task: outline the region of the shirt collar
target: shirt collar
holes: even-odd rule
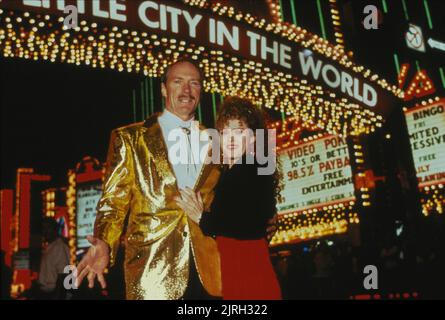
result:
[[[162,114],[159,118],[160,121],[164,123],[167,127],[171,129],[178,128],[190,128],[193,121],[194,121],[194,117],[186,121],[184,121],[174,114],[166,109],[165,109]]]

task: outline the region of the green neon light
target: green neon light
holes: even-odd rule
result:
[[[397,74],[398,76],[400,73],[400,65],[399,61],[398,56],[395,52],[394,54],[394,60],[396,68]]]
[[[280,10],[281,18],[284,22],[285,21],[283,9],[282,0],[279,0]]]
[[[201,124],[202,121],[202,116],[201,103],[199,103],[198,106],[198,119]]]
[[[408,11],[407,8],[406,1],[404,0],[402,0],[402,4],[404,12],[405,18],[406,20],[410,20],[409,17]]]
[[[388,13],[388,8],[386,0],[382,0],[382,2],[384,13]]]
[[[213,120],[216,121],[216,97],[215,93],[212,93],[212,104],[213,116]]]
[[[424,0],[424,6],[428,21],[429,27],[431,29],[433,29],[433,25],[430,12],[429,7],[427,0]]]
[[[416,62],[417,71],[420,71],[421,68],[420,67],[419,61],[417,59]]]
[[[439,70],[441,77],[443,87],[445,88],[445,76],[444,71],[442,67],[439,67]]]
[[[143,121],[146,117],[145,110],[145,101],[144,88],[144,84],[142,81],[140,85],[141,101],[142,117]]]
[[[150,114],[150,103],[151,101],[149,93],[148,84],[148,79],[145,79],[144,83],[147,100],[146,98],[146,113],[148,117]]]
[[[291,7],[292,19],[294,25],[298,25],[296,14],[296,12],[294,0],[290,0]]]
[[[153,114],[154,112],[154,93],[153,78],[150,78],[149,84],[150,86],[150,102],[151,100],[150,107],[150,114]]]
[[[325,28],[324,19],[322,12],[322,9],[320,0],[317,0],[317,4],[318,12],[320,20],[320,24],[323,37],[323,38],[327,40],[326,32]]]

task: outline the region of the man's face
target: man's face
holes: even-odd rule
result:
[[[201,80],[199,71],[191,63],[183,62],[172,67],[167,76],[166,84],[162,83],[162,94],[166,102],[166,109],[185,121],[191,119],[200,101],[201,89]]]

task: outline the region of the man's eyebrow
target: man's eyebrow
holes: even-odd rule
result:
[[[175,80],[184,80],[186,79],[182,76],[174,76],[170,78],[174,81]],[[194,81],[201,82],[201,79],[199,78],[192,78],[188,80],[190,81]]]

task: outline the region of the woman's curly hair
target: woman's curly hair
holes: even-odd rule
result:
[[[216,127],[218,130],[222,130],[229,120],[239,120],[244,122],[247,126],[250,129],[254,132],[259,129],[263,129],[265,134],[264,145],[265,154],[267,157],[269,138],[267,127],[267,114],[262,109],[257,107],[250,101],[246,99],[234,96],[225,98],[219,109],[216,122]],[[281,176],[280,164],[276,156],[276,169],[273,175],[275,195],[277,197],[280,190],[279,183]],[[272,150],[272,152],[276,152],[276,150]]]

